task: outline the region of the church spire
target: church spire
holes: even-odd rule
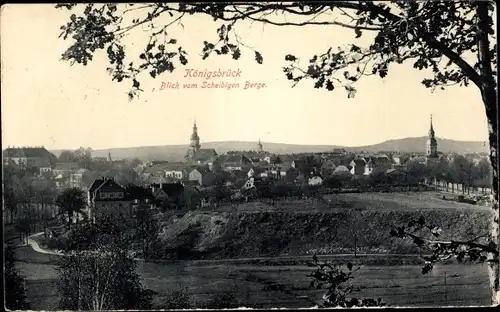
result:
[[[435,132],[433,128],[432,117],[432,113],[430,116],[430,125],[429,134],[429,138],[434,138],[435,136]]]
[[[259,137],[258,144],[258,151],[261,152],[263,151],[263,146]]]

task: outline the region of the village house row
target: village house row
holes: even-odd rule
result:
[[[195,121],[185,162],[151,161],[140,164],[134,169],[139,174],[142,185],[123,186],[112,178],[103,177],[97,179],[89,186],[84,183],[83,178],[89,169],[81,168],[75,163],[58,162],[57,157],[42,147],[9,147],[4,152],[4,163],[28,169],[40,176],[50,175],[55,179],[57,188],[77,187],[85,189],[88,193],[88,203],[92,206],[113,207],[117,208],[130,207],[132,203],[146,202],[151,203],[161,202],[170,205],[177,205],[186,186],[197,190],[223,184],[233,189],[251,189],[257,179],[269,178],[295,184],[321,185],[324,179],[332,175],[368,176],[374,172],[390,175],[395,174],[404,169],[406,163],[402,163],[399,153],[374,154],[362,153],[349,153],[342,149],[335,149],[331,152],[291,155],[278,155],[266,152],[260,140],[254,151],[244,152],[230,152],[220,155],[213,149],[202,149]],[[427,165],[444,157],[454,157],[439,152],[431,117],[430,129],[425,151],[421,155],[411,154],[408,161]]]

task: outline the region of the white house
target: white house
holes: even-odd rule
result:
[[[184,178],[184,172],[183,170],[185,166],[183,163],[167,163],[164,170],[165,174],[165,177],[170,178],[168,177],[180,180]]]

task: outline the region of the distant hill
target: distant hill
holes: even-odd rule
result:
[[[424,136],[425,137],[405,138],[385,141],[381,143],[372,145],[356,147],[346,147],[345,149],[349,151],[360,151],[362,150],[370,152],[383,151],[397,151],[409,153],[425,152],[425,145],[428,137]],[[445,153],[479,153],[488,152],[489,146],[487,142],[467,141],[458,141],[447,139],[437,138],[438,146],[438,151]]]
[[[303,145],[263,142],[264,149],[269,152],[280,154],[291,153],[309,153],[330,151],[335,148],[343,148],[348,151],[354,152],[361,151],[373,152],[386,151],[395,151],[412,153],[424,152],[427,137],[417,137],[392,140],[373,145],[356,147],[349,147],[330,145]],[[134,158],[138,158],[142,160],[157,160],[182,161],[189,145],[167,145],[165,146],[148,146],[94,150],[93,157],[107,157],[110,152],[113,159]],[[446,139],[438,139],[438,150],[445,153],[475,153],[488,152],[488,145],[483,142],[467,141],[458,141]],[[222,141],[220,142],[202,142],[202,148],[210,149],[213,148],[220,154],[230,151],[241,150],[256,150],[256,142],[228,141]],[[54,154],[58,155],[62,150],[52,150]]]

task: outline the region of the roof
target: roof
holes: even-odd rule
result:
[[[4,152],[4,157],[26,157],[30,158],[37,157],[51,157],[55,158],[55,156],[46,149],[43,147],[10,147],[12,148],[7,148]]]
[[[251,159],[246,156],[242,154],[234,154],[229,155],[227,154],[225,155],[221,155],[221,156],[217,158],[218,162],[219,162],[225,165],[236,165],[251,164],[253,163]]]
[[[397,169],[392,168],[394,169],[389,169],[384,172],[387,174],[391,174],[396,173],[400,171],[401,170]]]
[[[203,161],[208,160],[210,160],[216,157],[217,157],[217,151],[216,153],[215,149],[199,149],[195,154],[193,158],[193,160]]]
[[[366,160],[363,158],[356,158],[358,159],[354,159],[353,158],[352,163],[353,161],[356,166],[358,165],[362,166],[366,164]]]
[[[196,170],[202,174],[203,175],[208,174],[206,173],[211,173],[210,169],[208,167],[204,166],[195,166],[195,168],[194,166],[190,172],[194,171],[195,170]]]
[[[119,184],[112,178],[109,178],[103,177],[95,180],[94,181],[89,188],[89,192],[92,193],[96,192],[98,190],[107,184],[114,184],[119,187],[125,189],[124,187]]]
[[[254,168],[253,169],[253,170],[255,174],[259,174],[267,171],[267,169],[266,168],[256,167]]]
[[[178,162],[171,162],[173,163],[168,163],[164,165],[163,165],[165,169],[163,170],[168,171],[181,171],[186,168],[187,168],[187,164],[186,163]]]
[[[337,166],[334,172],[337,173],[344,172],[348,172],[349,170],[347,166],[341,165],[339,166]]]
[[[180,183],[163,183],[159,184],[151,184],[150,187],[155,187],[159,189],[161,188],[168,196],[176,196],[181,194],[184,190],[184,186]]]
[[[162,172],[166,170],[167,168],[167,164],[165,163],[161,163],[163,164],[157,164],[145,167],[142,173],[150,173],[157,172],[161,171]]]
[[[336,167],[336,166],[333,161],[329,160],[327,160],[322,164],[321,168],[324,169],[335,169]]]
[[[145,200],[146,199],[154,199],[154,197],[150,188],[147,188],[139,186],[131,185],[126,188],[126,192],[127,196],[131,199]]]
[[[88,193],[93,193],[97,188],[105,182],[105,179],[103,178],[97,178],[99,179],[95,179],[93,183],[90,186],[88,191],[90,192]]]

